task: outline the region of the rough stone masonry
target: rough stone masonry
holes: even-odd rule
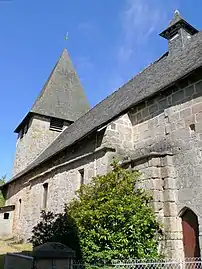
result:
[[[110,170],[110,165],[114,156],[121,159],[123,166],[142,171],[142,179],[140,186],[150,190],[154,199],[152,205],[156,214],[163,225],[165,239],[160,246],[167,256],[174,258],[180,258],[197,255],[195,249],[202,248],[202,119],[202,34],[182,18],[179,13],[175,13],[174,17],[166,30],[160,35],[168,40],[169,51],[126,84],[96,106],[90,109],[78,78],[66,50],[62,54],[33,107],[16,129],[18,135],[14,173],[13,178],[2,187],[6,200],[6,206],[13,205],[14,209],[10,215],[11,233],[25,240],[30,237],[32,227],[38,222],[41,209],[61,212],[65,203],[70,201],[81,184],[87,184],[93,176],[105,174]],[[186,218],[190,211],[196,216],[195,226],[191,225],[195,222]],[[187,244],[187,238],[193,234],[193,246]]]

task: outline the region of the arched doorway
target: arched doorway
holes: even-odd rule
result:
[[[191,210],[187,208],[186,209],[182,215],[181,217],[182,219],[183,241],[185,258],[186,257],[200,257],[199,237],[198,219],[195,213]]]

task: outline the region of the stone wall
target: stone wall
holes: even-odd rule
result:
[[[198,216],[201,247],[202,250],[202,198],[201,194],[202,188],[202,157],[201,153],[202,149],[202,82],[199,78],[202,78],[202,74],[194,74],[179,83],[164,91],[137,106],[130,111],[130,118],[133,125],[133,129],[134,149],[133,158],[143,155],[147,155],[152,152],[163,152],[170,151],[173,155],[172,159],[173,164],[170,168],[176,175],[176,186],[177,192],[172,192],[173,198],[169,197],[170,190],[168,196],[164,194],[165,201],[175,198],[175,202],[173,201],[171,213],[175,214],[175,217],[177,221],[179,213],[186,207],[190,208]],[[180,233],[180,225],[172,220],[166,219],[164,225],[169,228],[171,232],[175,232],[175,227],[179,226],[178,234],[179,238],[182,238],[182,232]],[[174,184],[173,180],[169,180],[171,184]],[[166,213],[164,209],[164,218]],[[172,237],[175,235],[169,235]]]
[[[80,171],[84,171],[83,183],[88,183],[93,176],[106,174],[109,169],[110,161],[113,154],[113,150],[100,147],[100,143],[99,140],[102,139],[103,133],[99,134],[95,137],[91,137],[88,141],[84,141],[76,148],[75,146],[73,151],[64,152],[51,162],[50,161],[45,165],[28,174],[10,185],[8,191],[6,205],[13,204],[16,206],[13,226],[13,233],[17,236],[26,240],[31,236],[31,231],[34,225],[39,221],[40,213],[43,208],[43,193],[44,189],[43,184],[48,182],[48,192],[47,205],[46,209],[55,212],[63,212],[64,204],[69,202],[75,195],[75,191],[81,186],[81,175]]]
[[[144,181],[144,186],[152,191],[154,198],[154,210],[163,223],[166,236],[166,248],[170,250],[169,255],[176,256],[182,255],[182,229],[179,214],[185,207],[192,209],[198,217],[201,245],[202,247],[202,197],[200,193],[202,189],[202,105],[202,74],[195,73],[176,84],[139,104],[123,115],[115,119],[92,135],[87,137],[80,142],[64,151],[17,181],[11,184],[8,191],[8,198],[6,204],[16,204],[16,211],[14,221],[14,233],[19,234],[24,238],[29,237],[32,226],[39,220],[39,215],[42,208],[43,184],[48,182],[48,198],[47,209],[59,213],[63,208],[64,203],[70,201],[81,184],[80,171],[84,168],[84,183],[88,183],[92,177],[109,171],[109,165],[113,156],[117,156],[126,160],[130,158],[134,160],[141,158],[142,164],[134,163],[134,168],[142,171],[145,176]],[[19,215],[19,199],[22,200],[20,218]]]
[[[107,126],[103,127],[95,134],[86,138],[80,143],[60,154],[52,160],[23,177],[9,186],[7,197],[6,205],[13,204],[16,206],[13,228],[14,233],[25,239],[29,238],[32,227],[38,222],[43,203],[43,184],[48,182],[48,193],[47,210],[50,210],[54,212],[61,212],[65,204],[73,198],[76,190],[80,187],[81,181],[81,175],[80,171],[84,170],[84,183],[89,183],[93,176],[105,174],[110,170],[110,165],[116,148],[122,148],[124,151],[127,148],[131,150],[133,145],[132,140],[133,139],[131,122],[128,115],[123,115]]]
[[[176,180],[177,182],[176,172],[173,166],[173,157],[171,153],[151,153],[147,155],[132,161],[131,164],[132,169],[140,171],[142,173],[140,182],[137,183],[136,187],[145,189],[152,195],[153,199],[151,204],[158,219],[161,224],[162,224],[163,234],[162,240],[160,246],[160,251],[169,257],[174,257],[172,258],[178,259],[183,257],[183,250],[182,233],[181,220],[178,215],[177,208],[177,189]]]
[[[0,238],[8,237],[12,236],[12,232],[13,218],[13,212],[3,212],[5,213],[0,213]],[[7,216],[5,214],[8,214],[8,219]]]
[[[102,142],[102,146],[106,145],[110,146],[112,145],[117,149],[123,149],[124,151],[133,149],[133,127],[130,119],[128,115],[129,114],[125,114],[121,116],[112,121],[106,128]]]
[[[49,130],[50,123],[50,119],[49,118],[36,115],[34,115],[30,121],[27,133],[24,134],[22,138],[18,137],[16,145],[16,151],[14,164],[13,175],[17,174],[21,171],[37,157],[60,133],[60,132]]]

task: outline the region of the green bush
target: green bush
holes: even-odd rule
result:
[[[82,185],[77,193],[77,197],[72,200],[68,206],[66,206],[65,213],[60,216],[63,221],[56,220],[57,226],[50,224],[48,220],[35,227],[33,231],[33,235],[31,240],[35,245],[49,241],[52,237],[56,241],[61,241],[60,230],[63,234],[68,233],[70,239],[73,232],[77,239],[77,254],[79,249],[82,257],[86,263],[95,263],[102,260],[110,263],[114,259],[125,259],[134,258],[138,259],[143,258],[154,258],[158,256],[157,245],[158,247],[158,233],[160,226],[156,219],[155,215],[150,206],[151,196],[144,190],[135,188],[135,185],[139,178],[139,172],[135,171],[130,171],[120,167],[117,162],[113,162],[113,170],[106,175],[94,177],[90,184],[86,185]],[[63,237],[63,242],[67,245],[72,246],[71,240]]]
[[[149,204],[152,198],[144,190],[133,188],[140,177],[140,173],[136,171],[130,171],[120,167],[116,162],[113,162],[113,171],[106,175],[95,177],[89,185],[83,185],[78,192],[78,199],[74,199],[67,208],[68,212],[74,220],[78,228],[80,244],[82,248],[83,257],[85,261],[90,262],[97,260],[102,260],[110,261],[113,259],[121,259],[154,257],[158,256],[157,248],[158,244],[157,233],[160,227],[152,210]]]

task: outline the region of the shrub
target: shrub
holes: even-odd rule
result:
[[[35,245],[43,243],[54,239],[63,243],[77,250],[77,253],[81,254],[84,261],[88,263],[97,262],[102,259],[110,263],[113,259],[146,258],[154,258],[158,256],[158,233],[160,226],[150,205],[152,198],[145,190],[134,188],[139,178],[140,173],[136,171],[129,171],[119,166],[117,162],[114,162],[112,171],[105,175],[93,178],[90,184],[84,185],[77,191],[77,195],[65,209],[64,214],[55,215],[49,212],[43,219],[33,230],[33,235],[31,241]],[[77,247],[73,247],[72,234],[76,239]]]

